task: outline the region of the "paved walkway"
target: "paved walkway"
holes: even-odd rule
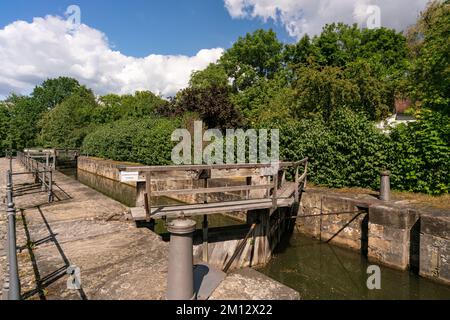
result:
[[[162,241],[159,236],[147,229],[137,228],[134,223],[125,220],[126,207],[94,190],[58,172],[54,175],[57,186],[55,203],[47,204],[47,196],[32,184],[33,180],[30,175],[14,176],[15,188],[25,188],[20,193],[17,189],[15,202],[18,209],[17,226],[19,269],[23,296],[27,299],[164,299],[166,286],[168,243]],[[219,299],[298,299],[298,293],[254,271],[245,272],[239,271],[228,276],[214,293],[212,298]],[[5,263],[5,205],[0,202],[0,283],[3,283]],[[82,290],[71,291],[67,289],[67,279],[66,268],[70,265],[78,266],[81,270]],[[0,191],[3,199],[8,161],[2,157],[0,161]],[[25,170],[20,164],[14,161],[14,171],[19,172]],[[262,280],[266,289],[261,291]]]

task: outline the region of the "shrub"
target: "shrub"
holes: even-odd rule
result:
[[[171,139],[171,135],[174,130],[180,127],[181,121],[176,118],[171,119],[167,118],[146,117],[141,119],[120,120],[100,127],[85,137],[82,147],[82,152],[91,156],[95,156],[120,161],[126,161],[137,162],[148,165],[159,165],[170,164],[171,160],[171,151],[175,144]]]
[[[419,121],[405,125],[401,125],[394,129],[391,133],[390,166],[392,173],[392,183],[395,189],[407,191],[421,192],[431,194],[449,193],[450,187],[450,117],[437,112],[433,112],[424,108],[417,116]]]
[[[286,160],[299,160],[307,156],[310,158],[309,175],[309,180],[317,184],[332,187],[346,187],[351,186],[376,188],[378,186],[379,172],[386,164],[387,155],[385,151],[388,138],[377,131],[372,123],[365,116],[347,109],[339,109],[334,112],[326,123],[321,117],[307,120],[293,121],[281,126],[280,149],[281,157]]]

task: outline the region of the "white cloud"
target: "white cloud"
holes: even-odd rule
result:
[[[341,22],[351,24],[356,22],[364,27],[368,17],[367,8],[372,5],[379,6],[381,13],[381,25],[389,28],[393,28],[399,31],[403,30],[408,26],[415,22],[420,11],[424,9],[428,0],[310,0],[224,0],[226,9],[233,18],[260,18],[266,21],[269,19],[282,23],[291,37],[301,38],[304,34],[315,35],[319,34],[326,23]]]
[[[0,30],[0,96],[5,96],[12,92],[26,94],[30,92],[34,86],[49,78],[61,76],[68,76],[73,77],[94,90],[97,94],[114,93],[131,93],[137,90],[150,90],[156,93],[166,96],[172,95],[187,85],[192,71],[205,68],[209,63],[214,62],[222,55],[224,49],[218,48],[200,50],[195,56],[171,55],[157,55],[153,54],[143,58],[130,57],[112,50],[105,35],[101,32],[86,25],[82,24],[75,30],[70,30],[66,21],[59,17],[53,16],[47,16],[43,18],[34,18],[32,22],[17,21],[10,24]]]

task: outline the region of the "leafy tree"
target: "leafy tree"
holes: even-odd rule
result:
[[[228,87],[217,87],[213,86],[208,88],[188,88],[179,92],[176,98],[172,102],[170,108],[164,110],[166,115],[181,115],[187,112],[193,112],[197,113],[209,128],[231,128],[240,126],[242,123],[242,116],[236,109],[230,98],[230,92]]]
[[[294,107],[294,111],[297,118],[308,116],[318,113],[328,119],[333,111],[345,106],[351,107],[356,105],[359,99],[359,93],[358,86],[350,80],[346,78],[342,68],[326,66],[322,68],[318,68],[302,67],[298,68],[297,73],[298,78],[294,86],[296,103]]]
[[[79,90],[81,86],[78,81],[72,78],[66,77],[60,77],[53,79],[49,79],[45,81],[40,85],[35,87],[31,95],[34,101],[43,111],[50,110],[55,107],[62,102],[71,95]]]
[[[9,130],[7,131],[9,135],[9,140],[12,145],[13,149],[21,149],[35,146],[36,142],[36,137],[39,131],[38,125],[37,125],[42,113],[40,106],[36,104],[32,98],[24,96],[20,96],[13,94],[6,99],[4,103],[7,107],[9,115]]]
[[[138,91],[133,95],[121,95],[111,94],[100,97],[99,106],[96,110],[94,117],[94,121],[97,123],[105,123],[131,117],[141,117],[154,115],[157,111],[159,109],[167,106],[168,102],[149,91]]]
[[[228,77],[226,72],[222,65],[218,64],[211,63],[206,69],[198,71],[193,72],[189,84],[190,87],[194,88],[198,88],[203,89],[201,88],[220,87],[227,87],[229,84]]]
[[[8,133],[10,129],[9,124],[9,116],[10,118],[8,107],[6,103],[4,102],[0,102],[0,157],[1,157],[5,155],[5,150],[9,148],[10,146]]]
[[[286,121],[272,126],[280,128],[280,154],[282,159],[295,161],[306,157],[310,157],[309,172],[309,179],[316,184],[332,187],[340,187],[353,186],[378,188],[379,171],[386,166],[388,154],[384,151],[386,147],[387,137],[377,131],[372,123],[362,114],[346,108],[333,110],[327,123],[320,115],[307,119]]]
[[[227,50],[221,58],[219,63],[223,66],[228,76],[234,80],[234,85],[235,89],[242,90],[258,77],[272,78],[281,65],[283,45],[279,42],[275,33],[271,30],[267,31],[260,29],[251,34],[249,32],[245,37],[241,37],[235,42],[231,48]],[[239,79],[246,78],[246,80],[239,84]]]
[[[92,119],[96,111],[97,107],[95,96],[91,90],[81,87],[79,90],[66,99],[60,104],[44,115],[40,122],[41,132],[40,130],[39,141],[46,147],[56,147],[75,148],[80,147],[86,134],[93,130],[94,125]]]
[[[390,135],[391,140],[390,153],[390,166],[392,173],[392,183],[395,188],[399,190],[436,194],[447,193],[450,191],[450,117],[443,114],[426,109],[422,109],[417,115],[418,121],[407,125],[402,124],[393,130]]]
[[[450,1],[433,1],[421,15],[416,25],[409,30],[408,37],[410,46],[414,55],[414,59],[412,65],[411,80],[414,96],[424,105],[443,112],[448,115],[450,114],[450,65]]]

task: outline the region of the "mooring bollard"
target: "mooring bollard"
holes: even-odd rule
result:
[[[166,300],[192,300],[195,298],[194,289],[193,261],[193,236],[196,226],[196,222],[189,219],[176,219],[167,224],[167,229],[171,234],[170,238],[169,259]]]
[[[381,176],[380,193],[380,200],[385,201],[390,201],[390,171],[385,170],[381,172]]]

